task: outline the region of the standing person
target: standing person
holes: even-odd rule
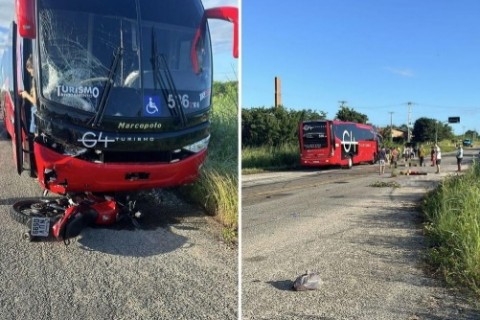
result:
[[[419,159],[419,166],[422,167],[423,167],[424,159],[424,152],[422,147],[421,144],[418,148],[417,153],[417,155]]]
[[[406,146],[404,146],[403,154],[404,158],[404,160],[406,163],[409,157],[410,151],[408,147]]]
[[[435,158],[436,166],[437,170],[436,173],[440,173],[440,167],[442,155],[441,157],[441,150],[440,148],[436,143],[435,148]]]
[[[458,172],[462,171],[461,170],[461,166],[463,158],[463,148],[461,144],[458,144],[457,152],[456,154],[457,162]]]
[[[390,166],[394,165],[394,168],[397,168],[397,165],[399,154],[398,148],[394,147],[391,152],[391,162]]]
[[[31,116],[29,132],[34,133],[36,129],[35,120],[34,121],[34,116],[37,110],[37,98],[35,86],[34,72],[32,55],[30,55],[26,62],[25,66],[31,77],[31,81],[30,92],[24,91],[20,92],[21,97],[28,100],[31,104]]]
[[[435,146],[432,146],[431,149],[431,165],[432,167],[435,166]]]
[[[386,154],[386,150],[383,146],[379,152],[379,173],[380,175],[384,174],[385,168],[386,159],[387,155]]]

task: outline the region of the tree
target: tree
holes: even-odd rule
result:
[[[413,131],[413,141],[422,143],[428,141],[435,141],[435,135],[436,121],[437,120],[423,117],[418,119],[417,119],[414,124]]]
[[[298,143],[298,134],[297,136],[299,122],[306,120],[320,120],[325,119],[327,113],[313,111],[309,109],[297,111],[293,110],[288,110],[281,106],[281,107],[242,109],[242,146],[256,147],[263,146],[271,146],[276,147],[286,143]]]
[[[475,130],[467,130],[465,133],[465,138],[469,138],[473,140],[475,140],[478,136],[478,132]]]
[[[416,120],[414,124],[413,132],[413,141],[422,143],[428,141],[433,142],[437,140],[452,139],[453,135],[452,129],[449,125],[437,120],[423,117]]]
[[[337,112],[336,117],[338,119],[342,121],[350,121],[360,123],[364,123],[364,124],[368,122],[368,116],[364,114],[358,112],[351,108],[345,106],[341,106],[339,111]]]

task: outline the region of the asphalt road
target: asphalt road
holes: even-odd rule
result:
[[[442,283],[425,272],[424,256],[426,245],[422,232],[418,205],[425,192],[431,189],[448,174],[455,174],[456,167],[453,155],[444,155],[442,173],[436,175],[433,167],[412,167],[412,171],[422,171],[428,174],[392,177],[390,169],[385,175],[379,175],[377,166],[366,165],[355,167],[351,170],[337,169],[330,170],[272,173],[242,177],[242,319],[403,319],[407,320],[432,319],[480,319],[480,313],[466,302],[466,298],[445,288]],[[292,292],[293,280],[307,270],[318,272],[323,282],[319,290],[306,292]],[[478,150],[467,149],[465,159],[467,163]],[[399,167],[398,171],[406,171],[406,167]],[[371,187],[382,184],[386,187]]]
[[[61,242],[27,242],[20,238],[26,227],[12,220],[8,212],[11,205],[22,198],[41,196],[41,190],[37,183],[26,175],[18,176],[13,165],[10,140],[6,140],[2,127],[0,127],[0,212],[2,219],[2,231],[0,235],[0,320],[101,319],[238,319],[238,289],[237,250],[227,247],[219,238],[218,226],[197,209],[186,204],[168,194],[163,194],[165,201],[153,208],[144,222],[142,230],[136,229],[127,223],[108,228],[87,229],[67,247]]]

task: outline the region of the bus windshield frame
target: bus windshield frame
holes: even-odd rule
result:
[[[90,0],[38,0],[38,37],[40,97],[45,101],[62,106],[71,115],[76,112],[95,113],[100,109],[101,99],[105,101],[104,116],[133,117],[172,117],[180,107],[185,114],[203,112],[210,107],[213,76],[211,44],[207,21],[203,19],[204,11],[200,1],[176,0],[157,1],[153,0],[126,0],[101,2]],[[111,77],[115,52],[123,52]],[[192,45],[196,55],[195,63],[199,63],[201,68],[194,68],[192,60]],[[159,65],[152,61],[158,61],[159,55],[164,63]],[[104,90],[110,86],[109,92],[104,95]],[[163,81],[154,80],[159,76]],[[198,30],[202,36],[198,40]]]
[[[328,131],[329,121],[306,121],[302,123],[302,141],[303,149],[307,150],[310,149],[320,149],[328,147],[329,139],[329,135]]]

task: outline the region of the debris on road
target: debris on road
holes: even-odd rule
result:
[[[306,273],[299,276],[298,276],[293,285],[293,290],[298,291],[316,290],[319,289],[323,282],[318,274],[318,273],[306,271]]]

